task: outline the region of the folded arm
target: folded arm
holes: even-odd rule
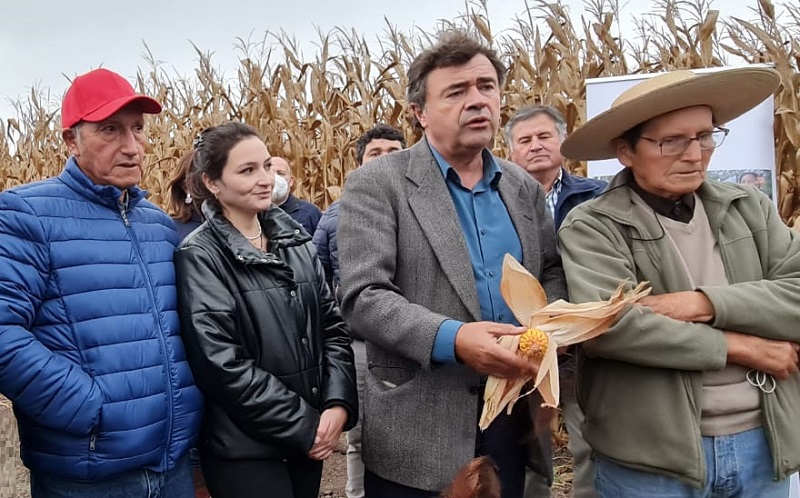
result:
[[[702,371],[720,369],[725,365],[727,358],[727,344],[724,332],[702,323],[688,323],[655,313],[647,307],[636,305],[623,312],[615,324],[604,335],[583,344],[583,350],[588,355],[652,367]],[[565,225],[559,232],[564,269],[568,282],[571,301],[578,303],[608,299],[621,281],[628,281],[630,286],[638,284],[632,256],[624,239],[620,233],[597,221],[574,220]]]

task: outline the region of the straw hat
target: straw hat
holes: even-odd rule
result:
[[[773,94],[780,81],[779,75],[774,69],[746,67],[699,74],[686,70],[677,71],[650,78],[626,90],[613,102],[610,109],[594,117],[568,136],[561,146],[561,155],[574,160],[596,160],[616,158],[616,150],[611,142],[633,127],[665,113],[692,106],[703,105],[711,107],[716,124],[724,124],[743,114]]]

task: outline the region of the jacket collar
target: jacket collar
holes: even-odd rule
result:
[[[562,189],[567,190],[571,193],[581,193],[585,191],[593,191],[596,187],[593,182],[587,181],[578,181],[575,176],[562,167],[561,178]]]
[[[630,227],[633,231],[638,232],[637,239],[650,240],[661,237],[663,229],[655,214],[649,217],[634,216],[634,205],[632,201],[633,190],[629,186],[633,181],[629,168],[625,168],[612,179],[607,190],[597,197],[603,201],[591,204],[596,212],[607,216],[622,225]],[[705,209],[712,226],[720,226],[721,222],[731,203],[740,198],[747,197],[747,192],[735,186],[719,182],[704,181],[697,191]]]
[[[267,263],[276,261],[275,251],[281,248],[301,245],[311,240],[311,239],[290,216],[277,206],[273,206],[258,215],[262,230],[269,240],[269,251],[265,253],[259,250],[254,246],[224,217],[220,208],[217,204],[206,200],[201,207],[207,223],[215,235],[231,252],[238,261],[257,263]]]
[[[66,164],[65,168],[59,176],[60,180],[75,192],[92,202],[116,210],[120,209],[120,200],[124,191],[117,187],[110,185],[97,185],[81,170],[74,156],[70,156]],[[134,208],[139,202],[147,196],[148,192],[136,186],[128,188],[127,210]]]
[[[286,200],[279,207],[288,213],[293,213],[299,209],[299,199],[290,192]]]

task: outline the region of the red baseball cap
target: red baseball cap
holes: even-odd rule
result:
[[[101,68],[89,72],[75,78],[66,93],[62,102],[61,117],[62,129],[69,129],[81,121],[98,122],[106,119],[130,103],[137,102],[141,107],[142,112],[150,114],[159,114],[162,110],[162,106],[158,101],[145,95],[137,94],[129,82],[117,73]]]

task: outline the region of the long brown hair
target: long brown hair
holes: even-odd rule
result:
[[[201,213],[201,202],[193,197],[189,194],[188,177],[193,161],[194,149],[182,157],[172,175],[168,184],[167,212],[174,220],[182,222],[187,222],[192,219],[193,215]]]

